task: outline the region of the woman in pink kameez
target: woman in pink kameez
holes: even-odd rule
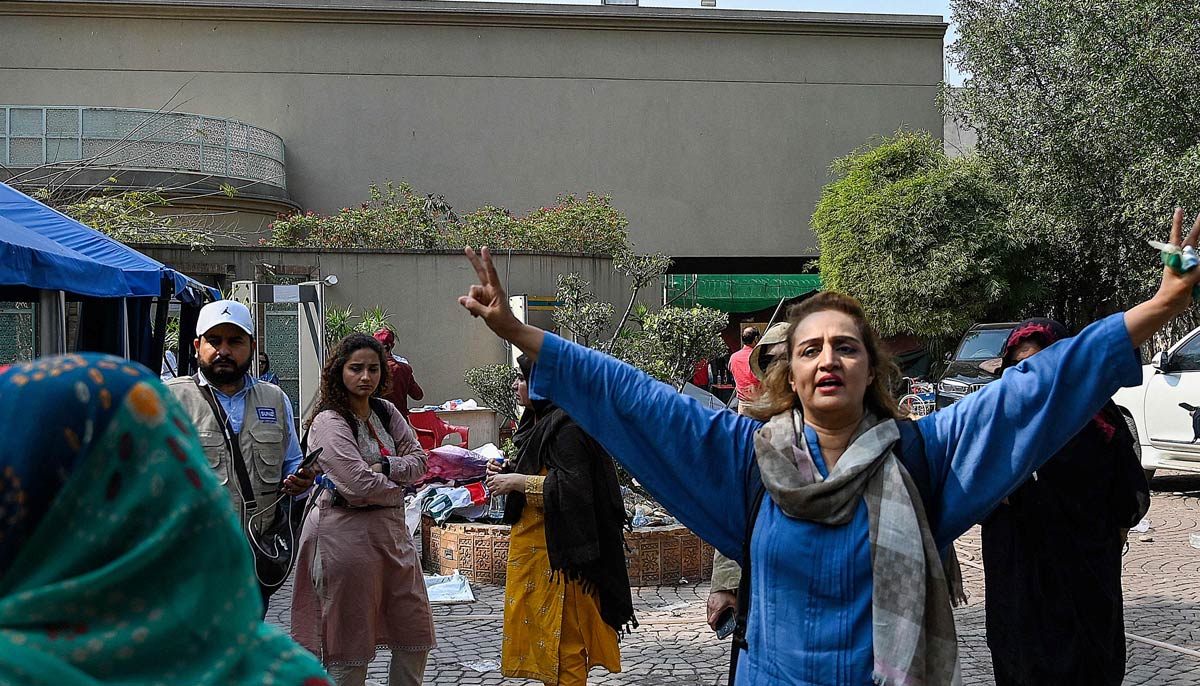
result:
[[[339,686],[361,686],[378,646],[391,649],[390,686],[418,686],[422,680],[428,652],[435,644],[432,615],[416,550],[404,516],[404,485],[420,478],[426,470],[426,457],[410,427],[393,404],[377,397],[387,381],[387,368],[382,347],[371,335],[353,334],[343,339],[323,369],[320,399],[310,426],[310,447],[324,449],[316,463],[337,491],[321,490],[308,514],[301,539],[291,613],[292,637],[319,657]]]

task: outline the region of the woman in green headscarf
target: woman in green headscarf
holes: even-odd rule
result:
[[[318,661],[277,629],[262,623],[251,558],[226,494],[206,464],[193,429],[180,408],[148,370],[119,358],[96,355],[66,355],[0,369],[0,418],[5,449],[0,455],[0,684],[45,685],[125,684],[275,684],[289,686],[330,685]]]

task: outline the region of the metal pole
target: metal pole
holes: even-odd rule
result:
[[[121,304],[120,308],[121,314],[121,331],[123,350],[123,357],[129,360],[131,355],[128,307],[128,298],[121,298]]]
[[[769,329],[775,322],[779,314],[783,304],[787,298],[781,297],[769,322],[766,328]]]

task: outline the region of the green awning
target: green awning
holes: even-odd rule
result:
[[[796,297],[822,288],[820,276],[813,274],[752,274],[748,275],[714,274],[667,274],[666,278],[666,304],[679,307],[688,307],[700,305],[731,313],[756,311],[776,306],[781,299]]]

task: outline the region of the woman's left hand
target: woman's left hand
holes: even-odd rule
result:
[[[314,471],[310,468],[303,468],[288,476],[283,482],[282,489],[288,496],[295,497],[305,492],[312,487],[315,477]]]
[[[505,495],[509,493],[525,492],[527,476],[519,474],[492,474],[486,479],[486,484],[491,494],[496,495]]]
[[[1172,318],[1186,310],[1193,302],[1193,290],[1200,282],[1200,268],[1179,274],[1170,267],[1164,267],[1159,288],[1154,296],[1126,311],[1124,319],[1131,342],[1137,347],[1144,343]],[[1196,219],[1190,232],[1185,238],[1183,234],[1184,212],[1182,208],[1176,208],[1173,218],[1169,243],[1177,248],[1191,246],[1194,250],[1200,237],[1200,214]]]
[[[1166,301],[1177,313],[1186,310],[1192,303],[1192,290],[1200,281],[1200,270],[1182,273],[1178,273],[1164,265],[1162,278],[1156,297]],[[1186,237],[1182,234],[1185,216],[1183,208],[1176,208],[1173,216],[1170,243],[1176,246],[1191,246],[1195,250],[1200,234],[1200,214],[1196,217],[1191,230]]]

